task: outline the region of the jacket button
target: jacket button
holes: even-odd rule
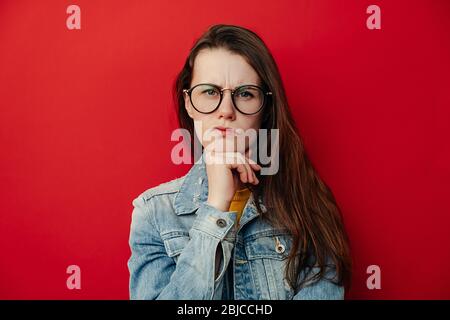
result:
[[[280,254],[285,252],[285,246],[282,244],[278,244],[276,247],[276,252]]]
[[[223,228],[226,227],[227,224],[225,220],[221,218],[217,220],[216,223],[219,227]]]

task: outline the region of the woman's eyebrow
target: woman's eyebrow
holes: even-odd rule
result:
[[[258,83],[254,83],[251,81],[249,82],[242,82],[237,85],[236,85],[232,87],[233,89],[244,85],[254,85],[258,86],[259,85]],[[203,83],[212,84],[221,88],[224,88],[224,86],[222,86],[214,82],[200,82],[198,83]]]

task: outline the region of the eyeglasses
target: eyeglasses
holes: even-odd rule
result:
[[[240,112],[246,115],[250,115],[258,113],[264,106],[268,96],[272,95],[272,92],[268,91],[264,92],[262,88],[256,85],[242,85],[235,88],[234,90],[229,88],[221,88],[215,84],[204,83],[198,84],[189,89],[183,89],[183,92],[189,95],[190,101],[194,108],[196,110],[201,113],[208,114],[214,112],[219,106],[223,98],[224,92],[226,90],[230,90],[234,107]]]

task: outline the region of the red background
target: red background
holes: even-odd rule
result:
[[[342,209],[351,240],[354,263],[353,287],[346,297],[351,299],[450,298],[449,168],[450,72],[450,5],[448,1],[347,1],[259,1],[212,3],[208,1],[4,1],[0,2],[0,255],[0,299],[128,299],[128,273],[126,262],[130,254],[128,240],[133,198],[146,189],[184,174],[190,166],[176,166],[170,162],[170,134],[177,124],[171,97],[171,86],[194,40],[213,23],[241,24],[259,33],[273,53],[279,66],[291,106],[309,154],[323,178],[330,185]],[[381,30],[367,30],[365,9],[373,3],[381,7]],[[66,9],[72,3],[81,7],[81,30],[67,30]],[[81,267],[81,290],[68,290],[66,269],[71,263]],[[368,290],[366,267],[373,264],[381,267],[381,290]]]

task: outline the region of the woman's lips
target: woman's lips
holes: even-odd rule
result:
[[[219,131],[224,136],[228,134],[230,134],[234,133],[234,129],[233,128],[219,127],[215,127],[214,129]]]

